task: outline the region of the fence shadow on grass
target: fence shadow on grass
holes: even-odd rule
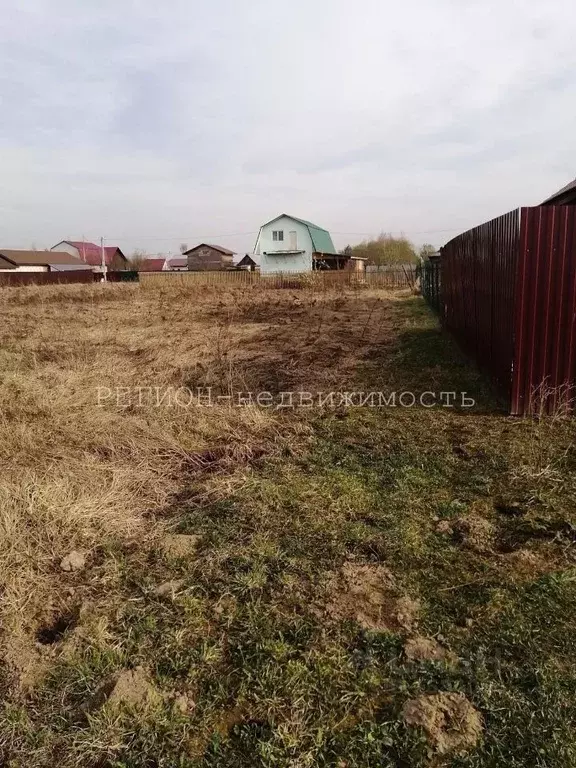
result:
[[[417,395],[424,392],[451,392],[466,393],[477,402],[474,408],[463,410],[477,413],[506,413],[506,403],[488,377],[481,373],[473,361],[464,354],[455,342],[440,326],[437,317],[421,298],[411,297],[400,303],[397,314],[398,330],[390,345],[375,346],[366,358],[366,375],[373,385],[383,384],[392,392],[412,391]]]
[[[333,296],[311,296],[297,301],[286,292],[235,307],[216,307],[211,310],[211,321],[219,326],[219,353],[208,366],[188,372],[186,384],[192,387],[213,387],[215,393],[248,392],[325,392],[414,392],[418,400],[423,392],[464,392],[478,403],[473,412],[500,412],[500,404],[490,384],[439,328],[436,318],[421,298],[404,295],[369,295],[364,293]],[[247,331],[241,342],[233,341],[233,336],[243,324]]]
[[[472,361],[461,352],[454,341],[438,327],[409,329],[399,334],[395,348],[387,352],[388,367],[392,372],[396,389],[403,389],[418,392],[458,392],[457,402],[461,402],[460,393],[464,393],[475,400],[474,413],[506,413],[506,403],[489,379],[478,370]]]

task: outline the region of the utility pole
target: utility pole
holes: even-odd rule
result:
[[[101,237],[101,263],[103,278],[103,282],[107,282],[107,270],[105,258],[104,239],[105,238]]]

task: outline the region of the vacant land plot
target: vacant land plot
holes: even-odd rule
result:
[[[224,290],[153,284],[5,289],[0,298],[0,360],[1,364],[0,607],[0,763],[12,766],[339,766],[576,766],[575,719],[576,583],[573,569],[576,534],[576,459],[572,419],[532,421],[507,418],[486,383],[444,336],[420,298],[404,293]],[[374,407],[335,402],[294,409],[249,405],[246,393],[311,392],[466,392],[477,401],[475,408]],[[156,387],[161,394],[180,388],[212,392],[213,404],[155,399]],[[244,407],[230,407],[243,392]]]

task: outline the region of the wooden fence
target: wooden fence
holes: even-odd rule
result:
[[[425,261],[417,271],[421,280],[421,288],[422,294],[425,299],[435,311],[441,312],[441,268],[439,259],[434,258]]]
[[[170,285],[183,285],[193,287],[252,287],[260,289],[302,289],[323,290],[343,288],[377,288],[393,290],[413,287],[416,279],[416,267],[404,267],[400,269],[389,269],[385,271],[362,273],[345,270],[339,271],[321,271],[303,274],[280,273],[268,275],[242,270],[230,271],[164,272],[108,272],[108,280],[112,282],[139,281],[147,286]],[[11,286],[86,283],[100,282],[101,274],[83,270],[62,272],[0,272],[0,287]]]
[[[247,287],[252,286],[262,289],[280,289],[284,288],[325,290],[342,287],[360,288],[364,287],[390,289],[399,289],[413,287],[416,277],[415,266],[381,272],[360,273],[346,270],[338,271],[320,271],[303,274],[282,273],[267,275],[243,270],[231,271],[165,272],[140,272],[140,281],[145,285],[172,284],[183,284],[193,286]]]

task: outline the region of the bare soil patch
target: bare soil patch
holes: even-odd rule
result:
[[[456,655],[441,645],[434,639],[418,635],[407,640],[404,646],[404,652],[407,658],[411,661],[438,661],[450,664],[456,663],[457,659]]]
[[[120,672],[104,683],[99,690],[90,705],[91,710],[105,705],[110,708],[129,707],[141,710],[160,703],[163,697],[159,690],[153,685],[147,672],[141,666],[132,670],[128,669]]]
[[[494,544],[496,533],[496,529],[492,522],[477,514],[472,513],[452,521],[448,520],[441,520],[436,529],[438,533],[451,535],[456,543],[457,543],[479,553],[488,552],[492,551]]]
[[[201,535],[187,534],[166,534],[160,542],[159,548],[162,554],[168,557],[175,558],[179,558],[188,557],[194,555],[201,543],[202,539]]]
[[[430,744],[438,754],[443,755],[449,753],[463,753],[475,747],[481,738],[483,727],[481,716],[464,695],[459,693],[439,693],[430,695],[425,695],[416,699],[408,700],[403,707],[403,719],[410,726],[419,727],[423,729]]]
[[[363,628],[382,631],[410,631],[416,626],[419,604],[399,591],[394,576],[384,565],[346,562],[339,573],[333,580],[330,590],[330,598],[326,608],[327,614],[334,620],[351,619],[357,621]]]

